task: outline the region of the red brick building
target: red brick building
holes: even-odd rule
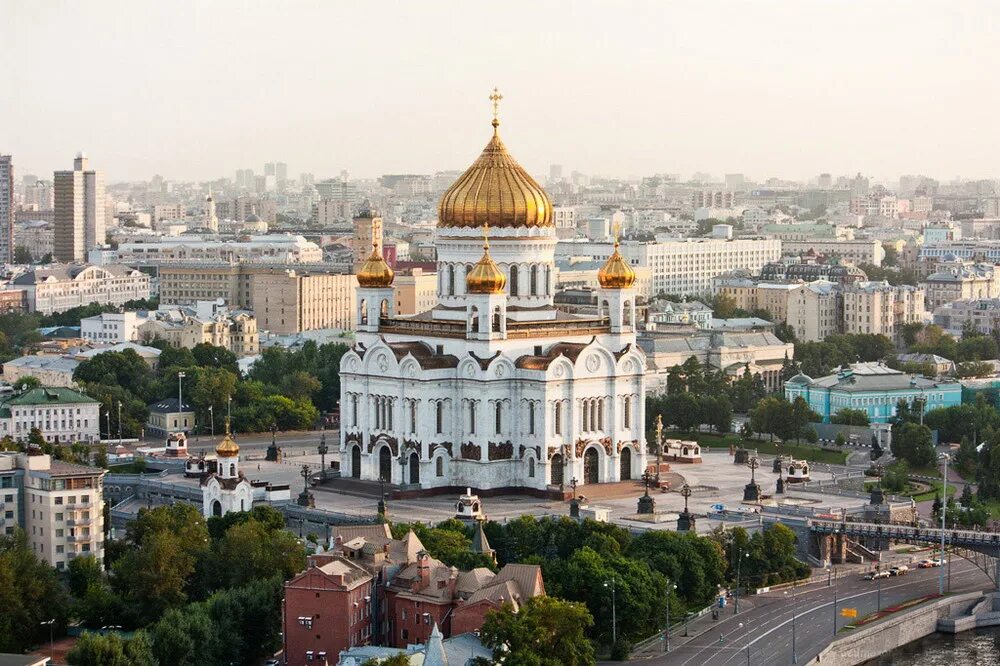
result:
[[[285,584],[284,610],[285,658],[288,666],[320,665],[323,658],[335,664],[340,651],[356,645],[372,644],[399,647],[428,642],[436,625],[445,637],[479,630],[488,611],[510,602],[516,609],[527,599],[545,593],[540,567],[533,565],[505,565],[498,574],[482,567],[464,573],[431,557],[413,532],[398,540],[392,539],[386,525],[335,528],[331,551],[310,556],[310,568]],[[493,553],[481,532],[475,542],[476,551]]]

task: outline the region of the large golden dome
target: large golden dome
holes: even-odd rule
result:
[[[394,273],[391,267],[387,264],[382,256],[377,250],[377,246],[373,243],[372,253],[361,267],[356,275],[359,285],[362,287],[374,288],[387,287],[391,286],[394,279]]]
[[[498,294],[503,293],[506,283],[506,277],[493,260],[489,253],[489,246],[487,236],[488,225],[484,225],[484,254],[466,277],[466,289],[468,293],[483,294]]]
[[[499,122],[495,116],[493,120],[494,133],[481,155],[456,181],[444,194],[440,202],[438,227],[477,227],[487,224],[496,227],[550,227],[554,225],[551,202],[542,188],[516,161],[508,152],[498,133]],[[495,92],[494,102],[500,98]]]
[[[598,272],[598,280],[601,286],[606,289],[623,289],[632,287],[636,280],[636,274],[634,270],[624,259],[619,251],[619,244],[616,238],[613,253]]]

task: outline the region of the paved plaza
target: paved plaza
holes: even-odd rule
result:
[[[672,464],[670,473],[662,479],[670,482],[670,492],[649,488],[656,502],[656,518],[637,516],[637,499],[645,492],[642,481],[577,486],[577,493],[585,498],[584,505],[608,509],[613,522],[639,529],[675,529],[677,515],[684,507],[684,499],[676,490],[686,482],[693,490],[689,503],[690,511],[703,517],[717,504],[725,505],[727,509],[747,511],[747,520],[757,519],[757,506],[742,503],[744,486],[750,481],[750,471],[746,466],[734,464],[728,451],[704,449],[702,464]],[[241,465],[248,479],[290,484],[293,500],[303,488],[302,465],[308,465],[315,474],[320,468],[320,456],[303,447],[288,446],[281,462],[263,461],[263,450],[250,450]],[[379,488],[377,482],[335,481],[310,488],[314,495],[317,508],[355,516],[375,516]],[[490,519],[502,522],[523,515],[569,515],[569,503],[521,495],[505,495],[483,498],[484,508]],[[389,501],[389,516],[396,521],[416,521],[436,523],[454,516],[455,496],[449,495]],[[786,493],[776,500],[782,504],[829,508],[835,511],[864,505],[865,499],[797,490],[794,484],[786,484]],[[761,468],[756,470],[756,479],[765,495],[773,494],[778,475],[771,471],[770,459],[764,459]],[[812,480],[827,480],[844,471],[843,467],[815,464],[812,468]],[[700,518],[697,531],[704,533],[719,525],[719,521]],[[170,481],[196,486],[199,480],[170,475]],[[326,456],[326,465],[337,456],[332,452]]]

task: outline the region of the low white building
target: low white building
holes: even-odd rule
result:
[[[31,428],[38,428],[46,441],[55,443],[96,442],[100,441],[99,422],[101,405],[98,401],[72,389],[61,387],[42,387],[19,393],[0,402],[0,437],[9,436],[18,441],[27,441]]]
[[[26,292],[28,310],[46,315],[93,303],[106,304],[119,306],[130,301],[150,298],[150,277],[140,271],[121,265],[108,265],[104,266],[51,264],[35,267],[14,279],[12,285]]]
[[[111,312],[81,319],[80,326],[82,338],[89,341],[100,343],[134,342],[138,340],[138,326],[145,319],[139,317],[137,312],[127,312],[117,313]]]
[[[3,380],[12,385],[17,386],[19,380],[25,377],[33,377],[39,380],[43,386],[70,387],[74,384],[73,375],[80,361],[63,355],[44,354],[23,356],[3,363]]]
[[[212,237],[150,237],[120,244],[117,251],[118,261],[138,265],[155,265],[174,262],[235,263],[268,263],[297,264],[322,262],[322,251],[319,246],[299,235],[285,234],[263,234],[250,236],[249,240],[222,240]]]

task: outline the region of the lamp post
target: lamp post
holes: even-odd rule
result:
[[[940,457],[943,463],[943,481],[941,513],[941,533],[940,556],[941,563],[939,581],[939,595],[944,595],[945,589],[945,566],[946,512],[948,496],[947,494],[948,470],[948,463],[950,456],[942,453]]]
[[[749,557],[749,553],[743,553],[742,549],[741,549],[737,558],[737,574],[734,607],[734,615],[739,613],[740,589],[740,577],[742,560]]]
[[[308,488],[309,479],[312,471],[310,467],[304,464],[300,470],[300,476],[302,476],[304,481],[304,487],[302,492],[299,496],[297,502],[300,506],[311,507],[315,506],[315,500]]]
[[[47,621],[40,622],[40,626],[48,625],[50,630],[50,659],[54,659],[54,627],[55,619],[53,618]]]
[[[111,412],[110,407],[106,412],[107,437],[107,440],[110,441],[111,439],[111,435],[110,416]]]
[[[122,405],[120,399],[117,403],[118,419],[118,431],[119,447],[122,443],[122,432],[121,413]]]
[[[662,458],[662,450],[663,438],[662,434],[663,428],[662,415],[658,413],[656,421],[657,455],[655,477],[657,487],[659,487],[660,481],[660,470]]]
[[[208,409],[210,413],[211,435],[214,441],[214,406],[210,405]]]
[[[616,603],[615,582],[614,578],[604,583],[604,587],[610,587],[612,595],[612,606],[613,620],[612,624],[613,640],[613,644],[617,644],[617,632],[616,609]]]
[[[325,479],[326,474],[325,457],[329,450],[326,441],[325,425],[322,430],[318,450],[321,456],[321,481]]]
[[[664,651],[669,653],[670,649],[670,608],[669,604],[671,592],[677,588],[677,584],[668,584],[667,593],[666,615],[665,638],[665,646]]]
[[[796,607],[795,609],[796,597],[797,581],[793,582],[792,593],[791,621],[792,629],[792,664],[797,664],[796,637]],[[787,594],[787,590],[786,592],[783,594]]]
[[[186,376],[186,372],[178,372],[177,379],[178,377],[178,410],[183,413],[182,383],[182,381]]]

